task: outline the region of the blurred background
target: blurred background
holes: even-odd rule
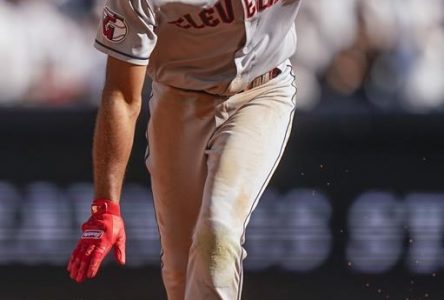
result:
[[[403,300],[444,299],[443,280],[444,187],[443,183],[444,145],[444,0],[304,0],[297,22],[299,49],[293,60],[298,82],[298,106],[291,139],[285,156],[251,221],[247,234],[247,257],[244,299],[339,299],[343,300],[398,299]],[[105,56],[92,47],[103,0],[0,0],[0,300],[33,299],[164,299],[159,269],[159,244],[148,177],[143,163],[145,147],[144,130],[148,117],[146,102],[139,122],[134,149],[128,170],[122,207],[128,230],[128,268],[119,268],[110,260],[97,280],[78,286],[71,282],[63,269],[79,235],[79,226],[87,217],[92,194],[90,153],[94,120],[104,79]],[[144,94],[149,95],[150,85],[148,79]]]

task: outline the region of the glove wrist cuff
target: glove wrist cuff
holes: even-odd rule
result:
[[[105,213],[110,214],[117,216],[121,216],[120,210],[120,206],[119,204],[108,199],[95,199],[92,204],[91,207],[91,213],[92,215],[105,214]]]

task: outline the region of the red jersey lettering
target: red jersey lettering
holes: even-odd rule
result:
[[[170,21],[169,24],[172,24],[184,29],[191,29],[189,28],[201,29],[207,27],[215,27],[222,23],[232,23],[234,20],[234,12],[231,0],[222,0],[216,3],[214,7],[202,10],[196,15],[187,14],[173,21]]]

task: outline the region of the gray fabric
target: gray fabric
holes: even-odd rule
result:
[[[101,22],[97,36],[96,48],[114,57],[131,63],[143,65],[149,63],[148,72],[153,80],[175,87],[190,90],[200,90],[215,94],[229,95],[244,90],[254,78],[285,62],[296,50],[297,39],[294,23],[301,0],[191,0],[186,1],[170,0],[108,0],[104,12],[104,21]],[[123,17],[127,30],[119,28],[110,35],[113,26],[122,27],[119,20],[110,20],[109,14],[117,14]],[[122,32],[127,33],[122,40]]]
[[[156,44],[157,39],[154,30],[155,19],[154,14],[149,8],[147,2],[143,0],[108,0],[104,9],[102,18],[97,33],[95,46],[100,50],[118,59],[126,61],[135,64],[144,65],[148,64],[149,57]]]

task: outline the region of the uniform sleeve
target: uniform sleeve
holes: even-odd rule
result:
[[[117,59],[139,65],[147,65],[149,60],[150,55],[156,44],[157,38],[154,32],[155,25],[155,17],[153,12],[146,0],[108,0],[103,10],[102,18],[99,25],[94,46],[99,50]]]

